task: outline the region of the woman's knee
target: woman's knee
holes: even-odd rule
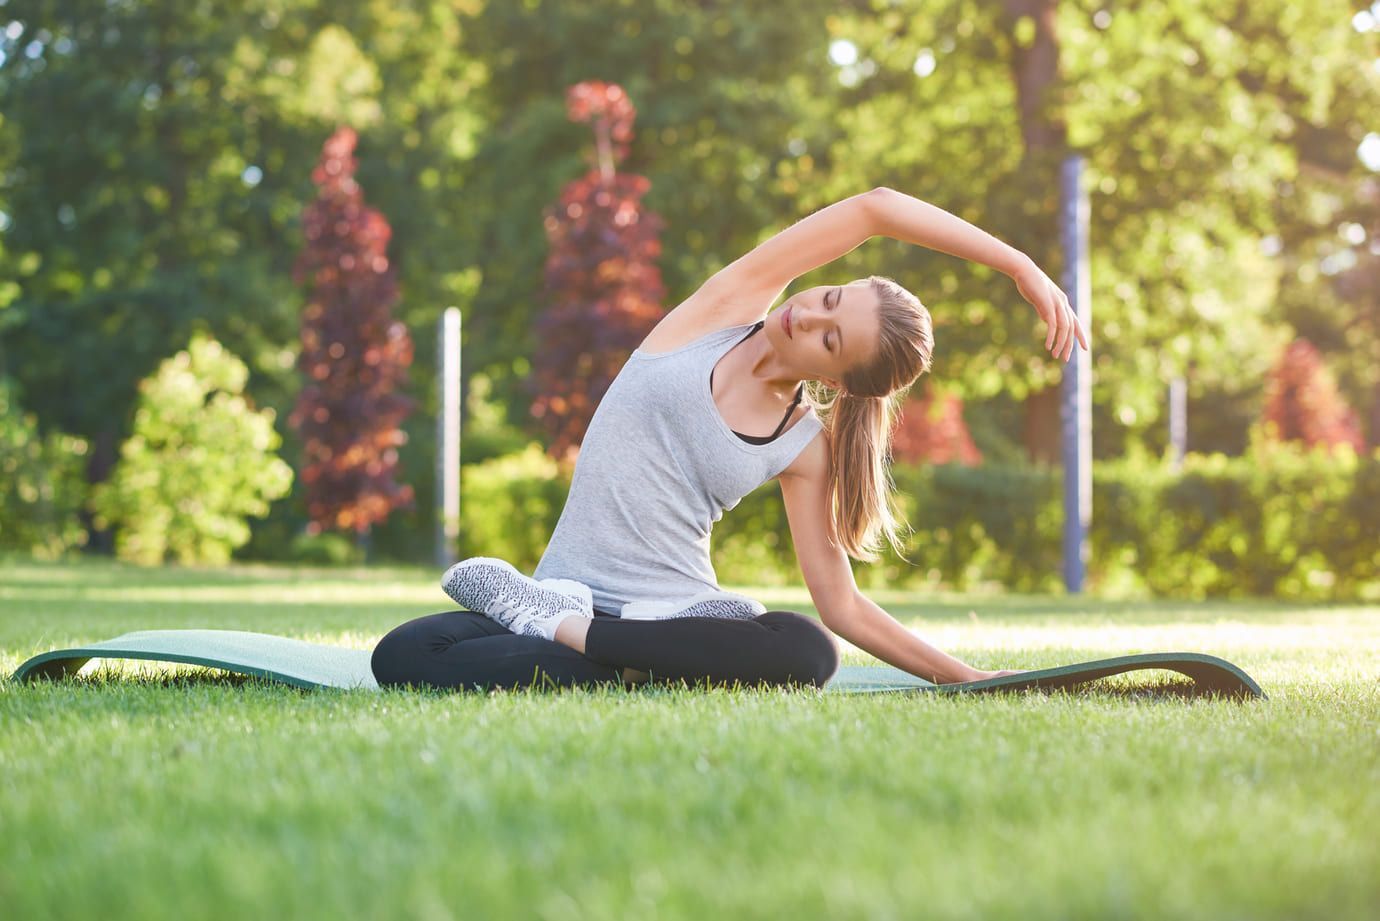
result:
[[[415,635],[417,627],[416,621],[409,621],[394,628],[377,643],[371,654],[371,670],[380,687],[406,683],[406,666],[416,660],[419,651]]]
[[[506,630],[482,615],[464,611],[447,611],[415,618],[397,626],[377,643],[371,655],[371,669],[380,686],[415,684],[428,669],[428,661],[458,643],[486,636],[507,634]]]
[[[832,678],[839,666],[839,651],[832,634],[815,619],[790,611],[769,611],[756,619],[779,634],[785,648],[782,665],[783,677],[790,681],[822,687]]]

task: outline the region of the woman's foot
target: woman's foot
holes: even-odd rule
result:
[[[443,575],[442,588],[448,596],[468,610],[482,613],[514,633],[554,640],[557,627],[570,615],[593,619],[592,592],[588,586],[572,580],[551,579],[536,581],[518,572],[512,565],[501,559],[477,557],[455,564]]]
[[[621,618],[635,620],[655,620],[684,617],[703,617],[733,619],[751,619],[766,612],[765,606],[755,600],[739,594],[717,591],[710,591],[675,601],[636,601],[625,604],[621,610]]]

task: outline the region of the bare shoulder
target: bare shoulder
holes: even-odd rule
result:
[[[665,316],[640,345],[640,351],[653,354],[672,351],[720,329],[754,323],[766,315],[782,290],[768,291],[734,283],[732,276],[720,272],[706,282],[690,297]]]
[[[827,483],[831,464],[828,446],[828,432],[822,431],[816,435],[796,457],[777,477],[784,483],[788,479],[798,482],[820,485]]]

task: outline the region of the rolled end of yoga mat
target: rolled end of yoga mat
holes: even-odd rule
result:
[[[306,689],[331,688],[378,689],[370,664],[371,651],[312,643],[253,631],[207,630],[159,630],[132,632],[104,641],[40,654],[23,663],[15,673],[12,680],[27,681],[42,678],[61,679],[74,675],[91,659],[139,659],[199,665],[272,680]]]
[[[937,685],[895,668],[847,666],[840,669],[826,689],[852,693],[897,691],[951,693],[977,693],[1039,689],[1044,691],[1070,688],[1113,675],[1144,670],[1170,670],[1193,680],[1192,696],[1221,696],[1239,699],[1268,699],[1260,687],[1246,672],[1226,660],[1206,654],[1186,652],[1170,652],[1131,655],[1023,672],[1019,674],[972,682]]]

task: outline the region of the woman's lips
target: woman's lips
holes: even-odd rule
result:
[[[781,318],[781,322],[784,330],[788,338],[793,338],[790,323],[790,316],[791,308],[787,307],[782,313]]]

